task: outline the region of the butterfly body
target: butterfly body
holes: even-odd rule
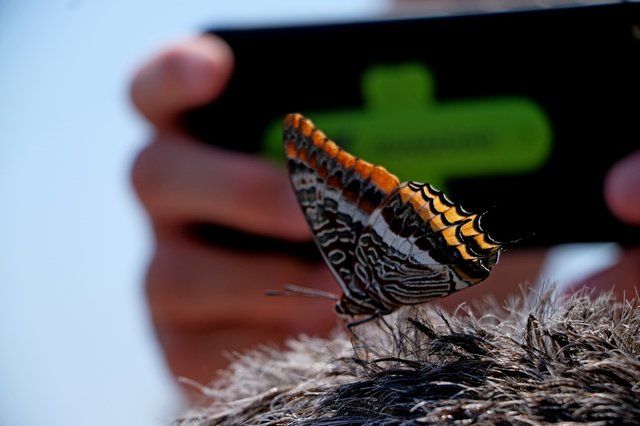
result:
[[[340,314],[354,316],[360,315],[377,316],[390,313],[402,306],[418,304],[447,295],[484,280],[497,260],[502,246],[490,238],[481,228],[479,215],[466,212],[428,184],[413,182],[402,183],[384,168],[359,159],[342,149],[311,122],[299,114],[288,114],[284,121],[284,146],[292,185],[319,249],[343,291],[335,310]]]

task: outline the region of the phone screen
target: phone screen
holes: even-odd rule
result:
[[[314,121],[330,138],[358,157],[383,166],[403,180],[430,182],[470,212],[488,211],[482,224],[491,234],[504,241],[519,239],[521,245],[550,245],[569,242],[614,241],[627,245],[640,242],[640,229],[618,221],[606,208],[602,189],[607,170],[617,161],[640,146],[640,4],[623,2],[602,5],[374,21],[296,26],[210,30],[228,42],[236,56],[236,69],[228,88],[218,101],[188,114],[185,122],[198,137],[225,148],[258,153],[283,162],[281,127],[284,114],[298,111]]]

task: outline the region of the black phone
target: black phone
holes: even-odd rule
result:
[[[300,112],[314,121],[327,135],[356,156],[381,165],[402,179],[432,183],[469,211],[488,211],[482,225],[501,241],[519,239],[519,245],[551,245],[568,242],[615,241],[624,244],[639,244],[640,228],[621,223],[606,209],[602,185],[607,171],[617,160],[640,148],[640,4],[636,2],[609,2],[602,4],[555,8],[536,8],[497,12],[252,28],[214,28],[210,30],[228,42],[236,56],[236,69],[229,86],[217,102],[189,113],[184,123],[199,138],[229,149],[258,153],[282,160],[281,121],[288,112]]]

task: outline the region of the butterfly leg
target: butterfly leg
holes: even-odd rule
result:
[[[371,321],[382,317],[380,313],[376,312],[376,313],[362,319],[354,321],[347,323],[347,327],[349,331],[349,332],[353,333],[353,328],[355,327]]]

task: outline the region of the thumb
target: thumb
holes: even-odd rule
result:
[[[130,89],[131,98],[138,111],[159,129],[176,129],[179,125],[179,119],[184,112],[212,101],[222,93],[228,83],[233,69],[234,59],[230,47],[221,39],[212,35],[205,35],[166,49],[150,59],[135,73]]]

